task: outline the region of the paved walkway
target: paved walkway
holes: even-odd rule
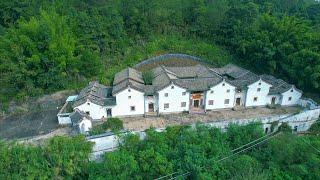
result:
[[[234,111],[235,110],[228,110],[210,111],[205,114],[190,114],[186,113],[162,115],[158,117],[134,117],[120,118],[123,120],[125,129],[139,131],[147,129],[151,127],[160,128],[164,128],[171,125],[179,125],[192,124],[198,122],[204,122],[202,123],[208,122],[221,121],[233,119],[241,119],[254,118],[265,117],[275,115],[288,114],[292,114],[297,112],[301,109],[298,107],[280,107],[275,109],[271,109],[263,107],[258,108],[246,109]]]

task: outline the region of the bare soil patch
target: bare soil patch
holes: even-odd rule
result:
[[[188,113],[172,114],[162,115],[158,117],[130,117],[122,118],[125,129],[129,130],[140,131],[147,129],[151,127],[160,128],[164,128],[168,126],[177,125],[184,125],[191,124],[199,122],[205,123],[217,121],[223,121],[235,119],[243,119],[265,117],[275,115],[288,114],[292,114],[297,112],[301,109],[298,107],[280,107],[275,109],[271,109],[263,107],[258,108],[246,109],[234,111],[235,110],[228,110],[210,111],[205,114],[186,114]]]
[[[72,94],[72,91],[61,91],[50,95],[46,95],[40,98],[18,105],[12,103],[10,109],[10,113],[5,116],[0,122],[0,139],[15,139],[28,137],[47,134],[59,128],[57,117],[57,113],[65,101],[67,96]]]

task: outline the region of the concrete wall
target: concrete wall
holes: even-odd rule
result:
[[[222,82],[213,87],[210,88],[210,90],[206,91],[206,106],[205,106],[207,110],[219,109],[226,108],[231,108],[234,106],[235,88],[235,87],[228,83],[224,81],[222,81]],[[213,100],[213,105],[209,105],[209,101],[212,100]],[[228,99],[229,99],[229,103],[227,104],[225,104],[225,100]],[[226,91],[229,90],[229,92]],[[224,87],[223,85],[224,83]]]
[[[58,114],[57,117],[58,117],[58,121],[59,125],[62,125],[71,124],[71,118],[69,117],[70,115],[70,113],[66,113],[62,114]]]
[[[163,89],[158,92],[158,99],[159,113],[179,112],[188,111],[189,109],[189,99],[190,93],[185,91],[187,90],[173,84]],[[181,102],[186,102],[186,106],[185,107],[181,107]],[[164,105],[165,103],[169,103],[169,108],[166,108],[165,110]],[[168,97],[165,97],[165,93],[168,93]],[[184,94],[183,96],[183,92],[186,92],[185,96]],[[172,88],[173,85],[173,90]]]
[[[112,115],[113,117],[120,116],[142,115],[143,115],[145,111],[144,108],[144,93],[131,88],[130,88],[127,88],[122,91],[116,94],[116,106],[112,108]],[[131,106],[135,106],[135,111],[131,111]],[[128,97],[131,96],[131,98]],[[130,93],[129,90],[129,89],[130,89]]]
[[[85,118],[84,118],[79,124],[78,126],[81,134],[85,134],[85,133],[89,132],[92,127],[92,123],[91,120],[89,120]]]
[[[301,93],[294,88],[292,88],[287,91],[283,93],[282,94],[282,100],[281,105],[287,106],[294,105],[298,104],[299,102],[300,97],[301,99],[302,94],[303,93]],[[289,101],[289,97],[291,97],[291,101]]]
[[[263,106],[267,104],[269,102],[267,97],[270,89],[271,85],[261,80],[258,81],[248,86],[248,88],[246,97],[246,102],[245,106],[247,107],[254,106]],[[254,98],[257,97],[257,101],[254,101]],[[260,91],[258,91],[258,88],[260,88]],[[258,84],[261,83],[260,85]]]
[[[91,102],[89,101],[91,100],[87,100],[87,102],[79,106],[75,107],[76,108],[80,110],[81,111],[85,112],[89,112],[90,117],[95,120],[99,120],[100,119],[103,117],[107,117],[107,115],[105,107],[95,104]]]
[[[219,121],[208,123],[206,125],[214,127],[221,128],[222,130],[226,130],[230,124],[245,125],[254,122],[261,122],[265,131],[267,127],[269,133],[271,128],[271,123],[275,121],[279,121],[279,126],[284,122],[288,123],[293,129],[297,126],[297,131],[300,132],[306,131],[319,117],[320,113],[320,108],[316,108],[318,109],[306,110],[297,114],[285,114],[273,116],[260,117],[259,119],[255,118],[243,119],[234,119]],[[93,150],[91,158],[93,160],[97,159],[102,153],[115,150],[118,146],[119,140],[117,136],[112,134],[104,137],[104,135],[92,137],[88,137],[88,141],[94,142]],[[141,131],[142,132],[132,132],[140,135],[140,139],[144,139],[146,136],[145,132]],[[161,132],[165,129],[155,129],[159,132]],[[195,126],[195,124],[192,125]]]

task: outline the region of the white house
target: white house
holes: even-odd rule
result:
[[[172,83],[165,87],[165,88],[158,91],[158,102],[159,108],[158,106],[159,113],[169,113],[178,112],[189,111],[189,98],[190,94],[187,90],[176,85]]]
[[[142,72],[131,68],[124,69],[115,75],[113,86],[109,87],[102,85],[97,82],[92,82],[85,88],[80,93],[76,99],[73,107],[85,113],[94,120],[110,117],[154,115],[182,112],[197,113],[204,113],[209,110],[214,110],[238,107],[249,107],[264,106],[270,104],[277,104],[285,106],[297,105],[303,93],[293,85],[291,85],[282,80],[269,75],[258,75],[247,70],[232,64],[229,64],[221,68],[211,68],[201,65],[182,67],[170,67],[160,66],[152,69],[153,77],[152,84],[147,86],[143,80]]]
[[[268,99],[267,99],[269,91],[269,90],[272,86],[272,85],[260,79],[258,81],[253,83],[249,85],[247,91],[245,107],[258,106],[263,106],[268,104]]]
[[[212,87],[208,90],[206,92],[206,109],[208,110],[221,109],[226,108],[230,108],[234,107],[235,95],[236,91],[236,87],[233,85],[223,80],[223,81],[216,85]]]

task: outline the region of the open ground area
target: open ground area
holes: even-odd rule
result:
[[[247,109],[239,110],[230,110],[210,111],[205,114],[190,114],[186,113],[180,114],[172,114],[162,115],[158,117],[132,117],[122,118],[124,125],[124,129],[139,131],[147,129],[151,127],[159,128],[163,128],[167,126],[174,125],[182,125],[191,124],[199,122],[205,123],[210,122],[225,120],[254,118],[265,117],[274,115],[287,114],[292,114],[299,111],[300,107],[280,107],[273,109],[262,107]]]

